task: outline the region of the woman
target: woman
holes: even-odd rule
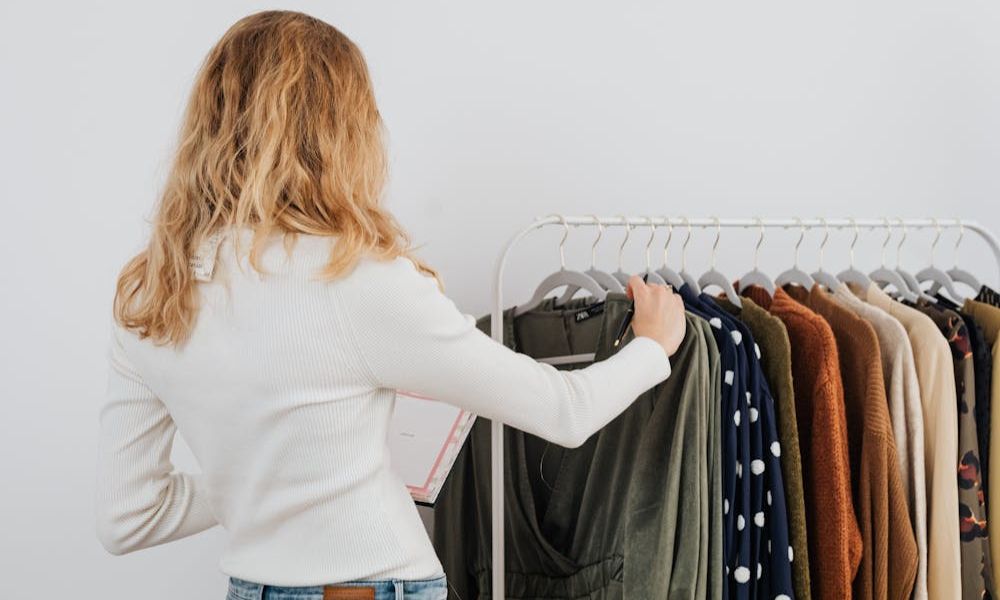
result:
[[[683,306],[668,289],[631,278],[628,294],[635,300],[634,339],[609,359],[580,370],[563,372],[506,349],[486,335],[443,294],[435,272],[412,256],[407,235],[381,204],[386,167],[379,116],[363,56],[350,40],[328,24],[295,12],[262,12],[237,22],[211,51],[198,76],[186,112],[174,163],[155,217],[149,246],[122,269],[114,302],[108,398],[101,411],[96,522],[98,538],[111,554],[121,554],[179,539],[220,523],[231,534],[219,566],[230,578],[230,598],[260,597],[298,587],[296,598],[444,598],[445,577],[406,488],[389,468],[384,443],[396,387],[425,394],[566,446],[577,446],[622,411],[637,395],[669,376],[669,359],[684,336]],[[202,468],[202,474],[175,472],[169,457],[174,433],[179,427]]]

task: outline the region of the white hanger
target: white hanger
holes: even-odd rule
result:
[[[824,236],[819,249],[819,266],[817,271],[812,274],[812,278],[821,285],[832,291],[838,288],[842,283],[832,274],[826,271],[823,266],[825,247],[829,237],[829,228],[825,218],[820,217],[819,219],[824,228]]]
[[[844,283],[854,283],[864,288],[870,287],[872,281],[868,276],[855,267],[855,256],[854,249],[860,234],[860,230],[855,219],[851,217],[850,221],[854,229],[854,237],[852,240],[849,251],[850,255],[850,261],[849,268],[837,274],[837,279]]]
[[[623,271],[623,255],[624,249],[630,237],[632,226],[624,215],[620,215],[620,217],[624,223],[626,232],[625,236],[619,248],[618,259],[618,270],[611,274],[624,286],[626,285],[631,275]]]
[[[569,227],[563,215],[555,215],[560,219],[565,229],[564,235],[559,245],[560,263],[560,269],[546,277],[537,287],[533,296],[525,303],[517,306],[514,311],[515,318],[535,308],[540,305],[549,293],[565,285],[574,285],[586,290],[598,301],[603,300],[607,293],[592,277],[581,272],[567,269],[565,263],[564,245],[569,233]]]
[[[670,218],[665,219],[668,229],[668,236],[663,248],[663,266],[657,272],[665,282],[677,289],[683,286],[685,282],[681,279],[680,275],[668,266],[668,248],[673,236],[673,225]]]
[[[800,227],[800,235],[795,247],[793,267],[779,274],[775,279],[775,285],[783,287],[788,284],[797,285],[809,289],[816,283],[810,275],[799,267],[799,250],[806,232],[806,228],[801,218],[795,217]]]
[[[763,221],[760,217],[756,218],[760,228],[760,234],[754,250],[754,254],[753,269],[739,279],[739,290],[741,293],[750,286],[755,285],[762,287],[773,298],[775,291],[775,283],[763,272],[759,268],[759,251],[764,239],[765,233],[765,229]]]
[[[692,229],[688,217],[681,217],[687,229],[687,235],[683,243],[681,253],[681,270],[679,275],[684,284],[687,285],[690,291],[695,294],[700,294],[701,290],[696,279],[686,270],[686,259],[687,247],[692,235]]]
[[[892,229],[888,217],[884,221],[887,234],[881,249],[881,266],[870,273],[869,278],[876,284],[883,288],[891,284],[897,291],[900,297],[911,302],[915,302],[920,297],[912,291],[898,271],[886,267],[886,250],[892,235]]]
[[[587,215],[592,217],[598,229],[598,235],[592,245],[591,252],[591,266],[584,273],[590,276],[607,291],[614,292],[624,293],[625,289],[619,281],[609,273],[596,268],[596,248],[603,235],[604,227],[596,215]],[[558,305],[563,305],[571,299],[580,289],[579,286],[569,285],[564,293],[557,302]]]
[[[656,225],[651,217],[646,217],[647,220],[651,229],[650,236],[645,248],[645,273],[647,276],[646,284],[652,284],[667,285],[667,283],[661,275],[657,271],[652,270],[650,258],[650,246],[651,246],[656,234]]]
[[[935,227],[935,236],[931,248],[931,265],[916,274],[917,281],[921,284],[928,282],[932,282],[939,284],[940,288],[944,290],[951,299],[960,303],[964,301],[965,297],[958,293],[954,286],[954,282],[948,274],[935,266],[934,265],[934,258],[936,246],[941,236],[941,228],[936,219],[932,219]]]
[[[725,294],[729,301],[739,307],[742,307],[741,298],[734,288],[732,284],[726,276],[716,269],[716,254],[721,236],[721,224],[718,218],[714,217],[717,233],[712,249],[710,265],[710,269],[701,276],[698,280],[698,284],[702,291],[713,285],[718,286]]]

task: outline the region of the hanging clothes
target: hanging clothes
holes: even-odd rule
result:
[[[955,517],[958,513],[958,492],[955,482],[958,451],[957,433],[958,429],[954,379],[950,350],[946,341],[932,320],[919,311],[894,300],[875,284],[858,292],[863,300],[883,310],[901,322],[910,338],[917,374],[923,411],[926,499],[928,515],[928,597],[932,600],[947,600],[961,597],[961,557],[959,532],[955,524]]]
[[[506,590],[511,598],[592,598],[596,600],[628,598],[697,598],[721,586],[721,569],[710,573],[711,539],[721,537],[703,517],[711,511],[705,494],[718,489],[710,480],[720,467],[711,465],[714,419],[710,406],[719,402],[718,387],[708,380],[718,356],[709,356],[705,326],[688,316],[686,337],[671,360],[673,371],[684,375],[670,378],[640,395],[633,404],[578,448],[561,448],[518,430],[505,426],[504,494],[506,506]],[[441,492],[435,511],[434,542],[451,585],[450,598],[469,600],[489,595],[491,576],[490,543],[490,421],[478,418]],[[609,293],[601,309],[578,319],[592,300],[574,299],[557,309],[552,298],[515,319],[512,307],[503,312],[504,342],[514,350],[536,357],[596,351],[597,362],[617,351],[611,342],[630,302],[624,293]],[[477,320],[478,328],[489,333],[489,316]]]
[[[992,596],[992,572],[987,535],[987,519],[980,495],[978,444],[974,414],[975,392],[974,368],[972,360],[972,352],[967,329],[962,317],[954,311],[938,307],[921,298],[913,306],[931,318],[947,340],[952,354],[958,418],[958,485],[962,575],[962,599],[975,600]],[[988,591],[990,596],[983,596]]]
[[[925,476],[923,438],[923,417],[917,376],[912,347],[905,329],[900,322],[883,310],[859,299],[852,290],[856,288],[845,285],[835,289],[830,298],[872,325],[877,338],[881,359],[883,380],[896,448],[899,469],[918,554],[917,571],[912,596],[914,600],[927,599],[927,574],[926,570],[927,552]]]
[[[804,477],[803,482],[806,510],[812,591],[813,599],[851,599],[851,586],[861,560],[862,541],[852,498],[847,429],[838,351],[833,333],[826,321],[796,301],[782,288],[776,289],[773,300],[763,288],[751,285],[743,294],[783,321],[791,341],[794,393]]]
[[[1000,296],[985,285],[977,296],[978,300],[966,300],[963,304],[962,311],[976,320],[983,330],[985,341],[991,345],[992,362],[991,391],[991,409],[989,425],[991,442],[989,452],[990,481],[995,482],[1000,481],[1000,307]],[[994,495],[993,501],[987,505],[987,519],[1000,524],[1000,503]],[[989,540],[991,557],[1000,555],[1000,535],[990,535]],[[1000,579],[1000,558],[992,562],[992,579],[995,585]]]
[[[761,351],[749,328],[719,307],[714,298],[706,294],[694,295],[688,286],[683,286],[680,291],[687,307],[704,317],[723,339],[731,339],[738,353],[738,364],[736,406],[731,414],[735,426],[745,425],[750,430],[749,461],[736,459],[735,467],[738,483],[749,483],[751,512],[735,514],[737,537],[749,531],[750,543],[749,568],[739,561],[730,565],[730,593],[732,597],[790,598],[793,593],[791,570],[794,554],[789,538],[788,518],[780,460],[781,444],[778,436],[774,402],[759,362]]]
[[[796,287],[787,290],[791,296],[825,319],[830,326],[836,339],[843,381],[851,469],[855,503],[863,544],[862,561],[853,585],[854,598],[906,600],[912,593],[917,567],[917,549],[898,465],[898,461],[882,376],[881,360],[877,336],[869,324],[838,304],[817,284],[809,291]]]
[[[721,296],[715,299],[718,306],[744,323],[750,330],[762,353],[760,360],[768,386],[773,396],[776,409],[781,452],[780,463],[785,489],[790,538],[793,551],[792,573],[795,598],[802,600],[809,600],[811,596],[809,569],[808,542],[801,456],[792,375],[792,362],[791,347],[787,331],[782,321],[756,304],[749,298],[742,298],[742,307],[736,306]]]

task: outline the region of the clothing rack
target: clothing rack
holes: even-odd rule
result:
[[[988,229],[973,221],[926,219],[896,219],[890,222],[885,219],[811,218],[806,219],[786,218],[732,218],[728,219],[702,218],[626,216],[611,217],[550,215],[536,220],[515,234],[507,243],[496,263],[493,290],[494,305],[491,315],[491,332],[493,339],[503,343],[503,276],[508,257],[515,246],[531,232],[549,226],[592,226],[597,227],[654,226],[694,228],[736,228],[873,229],[892,229],[896,228],[915,229],[966,229],[979,235],[992,250],[1000,273],[1000,243]],[[493,419],[491,426],[491,501],[492,523],[491,535],[492,559],[492,599],[501,600],[505,597],[504,532],[504,491],[503,454],[504,450],[503,423]]]

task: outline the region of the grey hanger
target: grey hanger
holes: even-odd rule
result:
[[[713,285],[719,287],[725,294],[729,301],[739,307],[742,307],[742,303],[741,298],[728,278],[716,269],[716,254],[721,236],[721,225],[719,220],[716,216],[713,220],[716,226],[717,234],[712,248],[710,265],[710,269],[701,276],[697,282],[702,291]]]
[[[618,261],[618,269],[611,274],[624,286],[627,285],[630,274],[626,273],[623,268],[623,255],[624,249],[630,237],[632,227],[625,216],[621,214],[620,218],[623,220],[626,232],[625,236],[619,248]]]
[[[742,294],[749,286],[755,285],[761,287],[773,298],[775,291],[775,282],[770,279],[764,272],[759,269],[759,251],[764,239],[765,233],[765,229],[761,217],[756,218],[760,228],[760,234],[754,250],[754,256],[753,269],[739,279],[739,290]]]
[[[852,240],[849,251],[850,255],[850,261],[849,268],[837,274],[837,279],[843,283],[853,283],[865,288],[869,287],[872,282],[868,276],[855,267],[855,256],[854,249],[860,234],[860,230],[855,219],[851,217],[850,221],[854,229],[854,237]]]
[[[657,272],[666,283],[678,289],[684,285],[684,281],[681,279],[680,275],[668,266],[668,248],[673,236],[673,225],[669,218],[665,218],[668,229],[668,236],[663,249],[663,266]]]
[[[647,277],[646,284],[652,284],[667,285],[667,283],[661,275],[657,271],[652,270],[650,258],[650,246],[651,246],[656,234],[656,225],[651,217],[646,217],[647,220],[651,229],[650,236],[645,248],[645,273]]]
[[[701,289],[696,279],[686,270],[686,259],[687,247],[692,235],[692,229],[688,217],[681,217],[687,229],[687,235],[683,243],[681,253],[681,270],[679,275],[684,285],[687,285],[689,290],[695,294],[701,294]]]
[[[593,218],[598,230],[598,235],[592,245],[591,252],[591,266],[584,273],[592,278],[607,291],[614,292],[624,293],[625,289],[619,281],[610,274],[602,270],[596,269],[596,248],[603,235],[604,227],[596,215],[588,215]],[[568,285],[565,292],[557,301],[557,305],[563,305],[571,299],[580,289],[578,286]]]
[[[948,274],[935,266],[934,265],[934,258],[936,246],[941,236],[941,229],[936,219],[933,219],[935,230],[935,237],[932,243],[931,250],[931,264],[927,267],[916,274],[917,281],[921,284],[929,282],[933,282],[939,285],[939,292],[942,288],[952,300],[960,303],[964,301],[965,297],[958,293],[954,286],[954,282]]]
[[[922,288],[914,275],[902,268],[901,263],[901,249],[908,235],[908,231],[904,219],[898,218],[902,234],[901,239],[897,246],[897,257],[895,270],[898,272],[901,278],[906,284],[907,288],[920,299],[924,299],[935,304],[937,299],[926,293]]]
[[[954,282],[964,284],[974,290],[975,294],[979,292],[982,286],[981,282],[973,275],[969,272],[958,267],[958,249],[964,237],[964,223],[959,219],[955,219],[959,229],[959,234],[954,247],[954,266],[946,272]]]
[[[603,300],[606,296],[607,292],[590,276],[578,271],[566,269],[565,262],[564,245],[569,233],[569,227],[564,217],[558,215],[565,229],[564,235],[559,245],[560,261],[560,269],[546,277],[537,287],[532,297],[526,302],[516,307],[514,311],[514,317],[519,316],[535,308],[541,304],[549,293],[563,286],[573,285],[586,290],[598,301]]]
[[[775,285],[783,287],[790,284],[803,287],[807,289],[811,288],[815,283],[812,277],[806,272],[799,267],[799,250],[806,232],[806,228],[801,218],[795,218],[800,227],[800,235],[795,247],[793,267],[779,274],[775,279]]]
[[[881,264],[879,268],[872,271],[869,276],[873,283],[883,288],[889,285],[893,286],[901,298],[915,303],[919,296],[912,291],[898,271],[886,267],[886,249],[892,235],[892,229],[888,218],[884,218],[885,226],[887,234],[881,249]]]
[[[817,271],[812,274],[814,281],[832,291],[843,285],[832,273],[826,271],[823,266],[823,262],[825,247],[829,237],[829,228],[825,218],[820,217],[820,221],[824,228],[824,236],[819,249],[819,266]]]

